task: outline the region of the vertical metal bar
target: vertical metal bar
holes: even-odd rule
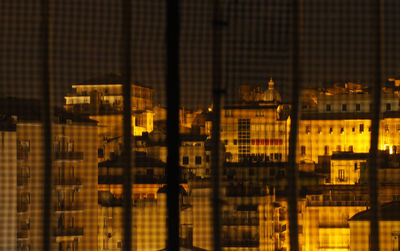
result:
[[[298,193],[297,188],[298,180],[298,172],[296,162],[296,152],[297,144],[298,124],[299,116],[298,111],[300,88],[301,80],[300,82],[299,59],[299,43],[298,39],[299,19],[299,0],[292,0],[292,73],[292,96],[291,121],[289,139],[289,150],[287,174],[288,182],[288,198],[289,220],[290,250],[295,251],[299,250],[298,241],[298,230],[297,197]]]
[[[179,250],[179,181],[180,177],[179,158],[180,139],[179,138],[179,100],[180,96],[179,85],[179,9],[179,0],[167,0],[167,50],[166,75],[167,110],[167,141],[168,149],[166,174],[167,178],[167,225],[168,229],[167,248],[169,250]]]
[[[222,89],[221,91],[222,81],[222,59],[221,55],[222,49],[222,31],[223,23],[221,19],[222,13],[219,0],[214,0],[213,11],[213,24],[212,51],[213,55],[212,62],[212,69],[213,107],[212,136],[212,169],[211,167],[213,184],[212,197],[212,207],[213,216],[212,214],[213,224],[213,250],[216,251],[221,250],[221,236],[220,229],[221,231],[220,197],[220,113],[221,106],[220,108]]]
[[[51,128],[51,103],[50,69],[49,58],[50,54],[49,50],[50,46],[49,17],[49,0],[41,0],[41,35],[42,57],[42,96],[43,100],[41,113],[43,122],[44,152],[44,183],[43,187],[44,191],[43,196],[43,233],[42,246],[44,251],[50,251],[51,247],[51,189],[52,163],[51,140],[52,135]]]
[[[379,163],[377,159],[378,155],[379,126],[380,122],[380,118],[382,75],[382,34],[382,9],[383,1],[379,0],[375,0],[372,7],[373,14],[372,16],[376,17],[375,28],[376,38],[376,53],[375,57],[376,63],[376,77],[373,89],[373,104],[372,108],[371,125],[370,152],[370,156],[368,172],[368,188],[369,192],[371,217],[370,220],[370,251],[379,251],[379,211],[378,194],[379,184],[377,166]]]
[[[123,180],[124,218],[123,226],[124,228],[124,233],[123,237],[124,243],[123,247],[124,251],[130,251],[132,248],[132,165],[132,137],[131,98],[131,36],[132,0],[123,0],[122,35],[121,57],[122,61],[122,71],[124,83],[123,84],[123,118],[124,152],[123,150],[124,167],[123,172],[124,176]]]

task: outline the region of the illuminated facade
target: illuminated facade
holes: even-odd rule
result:
[[[119,76],[115,75],[107,75],[99,79],[89,80],[83,83],[72,85],[72,92],[65,96],[65,104],[64,108],[68,111],[79,113],[83,113],[91,115],[113,113],[123,111],[123,84],[124,80]],[[133,84],[132,83],[131,90],[132,110],[148,110],[153,108],[153,89]]]
[[[288,141],[290,125],[290,120],[288,110],[288,106],[280,104],[280,95],[274,88],[274,82],[270,80],[267,90],[263,91],[259,89],[252,90],[241,87],[241,91],[242,103],[224,107],[221,112],[221,141],[224,142],[226,151],[226,160],[230,162],[238,162],[248,158],[255,158],[259,160],[266,160],[276,162],[287,161],[288,151]]]
[[[83,83],[75,84],[72,85],[72,92],[66,95],[64,109],[69,112],[88,115],[92,119],[98,121],[98,136],[97,140],[99,156],[99,161],[103,161],[109,159],[113,153],[119,154],[122,142],[123,128],[123,79],[119,76],[110,74],[98,79],[89,80]],[[136,136],[140,136],[144,133],[148,133],[153,131],[154,120],[153,103],[153,89],[134,84],[131,87],[132,134]]]
[[[379,228],[379,250],[395,251],[400,250],[400,219],[399,215],[400,207],[400,201],[394,201],[381,205],[380,211],[381,213],[378,220]],[[350,232],[350,251],[362,251],[370,249],[370,222],[371,214],[370,210],[365,210],[355,215],[349,220]]]
[[[318,162],[318,156],[331,155],[335,152],[346,151],[357,153],[368,153],[369,149],[371,130],[371,106],[372,100],[369,89],[359,84],[348,83],[343,86],[337,85],[332,88],[321,90],[308,90],[304,91],[301,97],[301,118],[299,122],[299,132],[298,137],[297,160],[300,162]],[[399,81],[394,81],[394,84],[390,84],[382,89],[382,98],[381,107],[382,117],[380,122],[378,150],[386,150],[392,153],[399,152],[400,142],[400,99],[398,90],[399,86]]]

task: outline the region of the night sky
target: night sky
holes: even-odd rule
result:
[[[300,50],[301,83],[305,87],[330,85],[336,82],[351,81],[372,84],[376,78],[375,47],[376,38],[372,28],[376,21],[370,0],[304,0],[301,13]],[[244,84],[264,86],[272,76],[285,99],[290,96],[291,72],[291,7],[289,0],[226,0],[222,2],[224,14],[221,18],[226,24],[223,33],[223,85],[228,89],[228,99],[224,102],[232,102],[236,96],[239,85]],[[66,1],[51,1],[51,79],[55,104],[62,104],[64,96],[72,84],[109,73],[120,73],[121,3],[115,0],[70,0]],[[41,74],[40,67],[40,0],[0,0],[0,96],[40,97]],[[181,0],[181,18],[180,57],[181,67],[182,105],[190,108],[205,107],[211,103],[212,43],[212,0]],[[165,1],[135,0],[133,4],[132,29],[132,78],[135,82],[155,88],[155,103],[164,104],[165,46]],[[400,2],[396,0],[385,0],[384,17],[385,21],[384,38],[384,77],[399,76],[400,16]]]

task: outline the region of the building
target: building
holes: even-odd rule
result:
[[[303,250],[339,250],[348,251],[350,246],[350,229],[348,220],[355,214],[364,210],[367,208],[366,196],[362,197],[356,192],[350,190],[357,190],[358,189],[347,186],[340,189],[329,187],[321,189],[318,193],[310,193],[306,195],[305,205],[302,210],[303,216],[301,230],[303,238]]]
[[[391,201],[393,202],[386,203],[380,206],[380,215],[378,219],[379,229],[379,250],[395,251],[400,250],[400,201]],[[349,220],[350,234],[350,251],[369,250],[370,246],[370,222],[371,214],[370,210],[365,210],[355,215]]]
[[[133,184],[132,189],[133,198],[132,217],[132,250],[163,250],[166,246],[167,231],[166,222],[167,217],[166,194],[167,187],[163,184]],[[99,228],[99,236],[98,243],[100,251],[111,251],[122,250],[123,232],[123,216],[122,185],[112,185],[111,187],[103,186],[99,190],[99,220],[98,224]],[[187,199],[187,193],[185,188],[181,185],[180,202],[180,209],[182,213],[180,225],[181,233],[181,241],[184,246],[192,246],[191,218],[185,217],[188,208]]]
[[[17,237],[22,237],[27,222],[22,220],[18,222],[18,216],[16,211],[18,202],[17,200],[18,196],[18,188],[23,185],[25,174],[22,169],[18,168],[16,123],[11,118],[3,117],[0,120],[0,222],[3,222],[0,226],[0,231],[2,234],[0,237],[0,250],[15,250],[20,249],[21,245],[17,246]]]
[[[347,83],[344,86],[336,85],[332,88],[317,90],[306,90],[301,97],[301,118],[299,122],[299,133],[297,155],[297,160],[300,162],[305,161],[318,162],[318,156],[331,155],[336,151],[347,151],[357,153],[368,153],[371,133],[371,122],[372,116],[371,111],[372,97],[368,88],[359,84]],[[398,136],[400,132],[400,114],[398,84],[399,80],[394,84],[388,83],[382,90],[382,104],[381,108],[382,116],[380,122],[379,140],[378,149],[396,153],[400,146],[400,141]]]
[[[92,119],[98,121],[98,143],[99,161],[108,160],[113,152],[118,154],[122,143],[123,129],[123,87],[124,79],[120,76],[113,74],[109,74],[100,77],[72,85],[72,91],[65,96],[65,102],[64,109],[75,114],[83,114],[87,115]],[[153,89],[135,84],[131,84],[131,90],[132,134],[136,136],[140,136],[144,133],[148,133],[153,131],[154,121],[154,112],[152,111],[153,105]]]
[[[242,87],[240,91],[241,103],[227,106],[224,107],[221,112],[221,132],[220,140],[225,143],[227,161],[234,162],[238,162],[251,156],[256,156],[260,159],[264,159],[275,162],[287,161],[290,123],[289,112],[289,106],[280,103],[280,95],[274,88],[274,83],[271,79],[265,92],[260,88],[253,89]]]
[[[52,123],[51,148],[52,159],[51,166],[51,214],[48,216],[50,220],[51,249],[60,251],[78,249],[97,249],[97,180],[97,167],[96,122],[83,116],[78,116],[60,111],[56,109],[51,118]],[[0,113],[2,117],[11,118],[15,133],[15,138],[8,134],[9,158],[16,158],[13,161],[9,159],[8,167],[17,164],[15,169],[6,168],[16,176],[6,176],[10,182],[16,181],[17,189],[12,191],[8,190],[10,194],[15,194],[16,206],[14,210],[15,217],[10,217],[9,231],[14,231],[13,219],[17,219],[16,240],[17,250],[42,250],[43,231],[45,162],[44,153],[44,127],[41,121],[41,102],[37,100],[8,98],[0,100]],[[16,150],[16,154],[13,154],[12,149]],[[3,140],[6,134],[4,129]]]
[[[88,80],[81,83],[72,85],[72,92],[67,94],[65,97],[65,110],[76,113],[82,113],[90,115],[114,113],[123,111],[123,87],[124,79],[120,76],[113,74],[109,74],[98,78]],[[153,89],[134,84],[132,84],[131,89],[132,111],[150,110],[153,106]]]
[[[360,183],[361,174],[361,170],[366,171],[367,169],[367,162],[369,157],[368,153],[339,152],[338,152],[334,152],[331,157],[330,174],[330,184],[339,185],[352,185]]]

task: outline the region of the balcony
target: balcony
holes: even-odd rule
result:
[[[28,237],[28,230],[26,229],[18,229],[17,234],[17,239],[27,239]]]
[[[83,160],[83,152],[55,152],[54,160],[59,161],[76,161]]]
[[[62,227],[60,228],[56,228],[54,232],[55,236],[58,237],[64,237],[79,236],[83,236],[83,227]]]
[[[259,218],[257,217],[225,217],[227,218],[223,218],[222,223],[225,226],[258,226],[259,224]]]
[[[23,187],[27,185],[28,183],[28,177],[20,175],[18,175],[17,178],[17,186],[19,187]]]
[[[29,204],[26,202],[18,202],[17,205],[17,212],[20,213],[24,213],[28,211]]]
[[[276,233],[280,233],[286,231],[286,224],[281,225],[280,223],[279,225],[275,225],[275,231]]]
[[[54,185],[59,186],[81,186],[82,184],[81,180],[78,178],[63,178],[61,179],[57,179],[56,184]]]
[[[308,200],[307,202],[307,206],[368,206],[368,202],[364,201],[314,201]]]
[[[22,240],[18,240],[17,247],[17,251],[29,251],[30,249],[30,247],[28,243],[27,242],[27,241]]]
[[[83,209],[83,205],[79,203],[74,203],[72,204],[59,204],[55,206],[55,209],[56,213],[62,213],[78,211],[82,211]]]
[[[17,160],[22,161],[24,161],[28,159],[28,151],[18,150],[17,153]]]
[[[259,240],[257,239],[248,240],[232,239],[223,239],[223,247],[237,247],[235,248],[244,247],[242,248],[258,247],[259,245]]]

